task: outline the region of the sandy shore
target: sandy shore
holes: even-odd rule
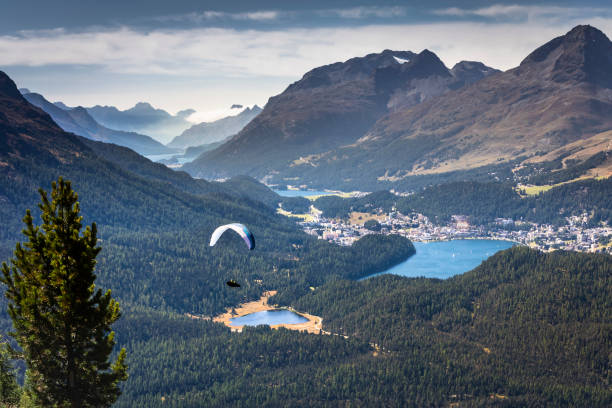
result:
[[[241,332],[244,326],[230,326],[230,318],[239,317],[256,312],[279,309],[268,304],[268,299],[272,296],[276,294],[276,291],[269,291],[264,293],[259,300],[250,302],[244,303],[235,308],[228,308],[226,312],[213,318],[212,321],[222,323],[231,328],[232,331]],[[292,330],[304,331],[311,333],[320,334],[322,326],[322,319],[321,317],[295,311],[290,308],[286,308],[308,319],[305,323],[271,325],[270,327],[274,329],[282,327]]]

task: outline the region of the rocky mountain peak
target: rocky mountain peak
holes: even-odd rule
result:
[[[316,68],[308,72],[298,81],[289,86],[287,90],[301,90],[333,85],[349,81],[360,80],[366,79],[372,76],[376,70],[382,68],[394,65],[398,65],[398,61],[394,57],[404,60],[410,60],[417,55],[409,51],[395,51],[387,49],[380,53],[372,53],[365,56],[352,58],[344,62],[338,62]]]
[[[588,82],[608,88],[612,88],[612,43],[604,33],[590,25],[580,25],[575,27],[565,35],[555,38],[534,51],[521,62],[520,68],[527,69],[536,65],[541,71],[550,73],[550,79],[556,82]]]
[[[440,76],[449,76],[451,75],[448,69],[435,53],[427,49],[425,49],[411,60],[410,63],[401,65],[404,71],[410,71],[411,75],[415,77],[423,77],[435,75]]]

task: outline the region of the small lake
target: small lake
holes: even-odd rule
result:
[[[284,197],[305,197],[319,195],[330,195],[334,193],[322,191],[308,190],[272,190],[277,194]]]
[[[421,277],[445,279],[455,275],[464,273],[477,267],[480,263],[500,250],[504,250],[516,245],[512,242],[497,240],[453,240],[437,242],[413,242],[417,253],[407,260],[383,272],[371,275],[363,279],[387,273],[408,277]]]
[[[257,312],[242,316],[230,319],[230,326],[240,326],[244,325],[249,326],[267,325],[288,324],[293,324],[304,323],[308,321],[308,319],[298,314],[288,310],[284,310],[273,310]]]

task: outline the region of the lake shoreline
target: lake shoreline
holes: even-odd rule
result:
[[[455,238],[457,237],[439,239],[423,240],[417,240],[411,239],[411,242],[430,243],[439,242],[443,242],[469,240],[483,240],[498,241],[502,241],[511,242],[521,246],[529,246],[519,241],[513,240],[511,239],[488,236],[480,237],[476,236],[474,237],[467,237]]]
[[[214,322],[222,323],[226,326],[230,328],[232,332],[241,332],[244,325],[236,326],[231,326],[231,319],[258,312],[276,310],[288,310],[306,318],[307,322],[292,324],[283,324],[269,325],[273,329],[277,329],[281,327],[291,330],[302,331],[317,334],[322,334],[322,319],[321,317],[297,311],[289,307],[276,307],[268,304],[268,299],[276,294],[278,291],[268,291],[263,293],[259,300],[243,303],[234,308],[228,307],[225,313],[219,315],[212,318]]]
[[[383,271],[371,274],[357,279],[358,282],[386,274],[392,274],[412,278],[422,277],[426,278],[445,279],[465,273],[475,268],[491,256],[498,252],[520,244],[512,240],[487,238],[485,239],[464,238],[460,239],[419,241],[413,242],[416,252],[406,260]]]

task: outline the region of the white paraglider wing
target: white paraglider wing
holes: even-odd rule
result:
[[[223,233],[229,229],[233,230],[241,236],[250,250],[254,249],[255,245],[254,237],[247,227],[242,224],[236,223],[229,224],[223,225],[215,229],[211,236],[210,243],[210,247],[214,246]]]

